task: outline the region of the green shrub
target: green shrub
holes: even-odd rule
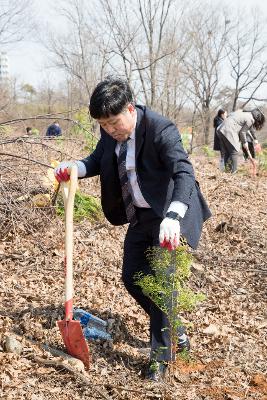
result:
[[[203,152],[206,157],[211,158],[216,156],[216,152],[207,145],[206,145],[202,146],[202,148]]]
[[[13,132],[12,128],[10,127],[12,126],[7,125],[1,126],[0,124],[0,134],[3,135],[7,135],[7,136],[12,134]]]
[[[91,152],[95,149],[98,140],[92,133],[92,122],[89,117],[88,114],[88,109],[84,108],[80,110],[74,115],[74,120],[78,122],[73,126],[72,131],[75,135],[81,135],[85,138],[86,142],[86,146],[85,146],[84,150]]]
[[[102,219],[103,215],[101,205],[98,199],[95,197],[83,194],[79,191],[75,193],[74,210],[74,221],[78,222],[86,218],[91,221],[98,221]],[[56,211],[59,216],[64,217],[64,204],[63,199],[61,194],[59,196],[56,207]]]
[[[267,170],[267,148],[264,148],[261,153],[259,153],[257,157],[259,161],[259,171],[263,171],[266,172]]]
[[[37,128],[33,128],[31,131],[32,135],[34,136],[38,136],[40,132],[39,131]]]

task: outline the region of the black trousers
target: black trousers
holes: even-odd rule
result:
[[[124,255],[123,262],[122,279],[127,290],[131,295],[150,317],[150,331],[151,353],[151,358],[161,361],[169,361],[171,358],[171,349],[169,325],[167,317],[149,298],[144,295],[140,287],[136,283],[135,273],[142,272],[145,274],[149,274],[153,273],[150,267],[145,253],[148,248],[152,246],[159,246],[159,229],[162,219],[155,214],[152,209],[137,208],[137,215],[138,223],[133,227],[129,226],[125,239],[124,246]],[[184,327],[179,327],[179,336],[185,332]]]
[[[237,171],[238,165],[238,152],[234,147],[228,140],[224,135],[219,132],[218,132],[220,139],[221,146],[222,152],[224,155],[224,160],[225,166],[227,165],[228,161],[231,161],[231,172],[234,173]]]
[[[255,158],[255,152],[254,143],[252,142],[248,142],[248,147],[251,155],[254,160]],[[248,153],[246,149],[242,146],[243,153],[245,160],[248,159],[249,155],[248,157]]]

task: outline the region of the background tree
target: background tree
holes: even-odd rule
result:
[[[23,40],[34,27],[33,16],[34,18],[32,7],[32,0],[23,0],[19,1],[13,0],[0,0],[0,51],[7,50],[10,46]],[[16,80],[12,78],[7,79],[1,79],[0,84],[1,97],[0,100],[0,110],[3,115],[8,113],[9,108],[15,109],[16,95]]]
[[[30,84],[26,83],[25,83],[21,86],[21,90],[24,96],[25,101],[30,102],[34,101],[33,100],[33,98],[36,94],[37,93],[35,88]]]
[[[62,72],[61,90],[58,89],[58,83],[51,80],[38,87],[36,95],[27,94],[27,106],[29,111],[29,101],[37,106],[37,101],[44,112],[56,111],[57,107],[70,111],[87,106],[92,90],[98,81],[108,74],[118,75],[126,78],[133,88],[137,102],[143,103],[173,120],[181,128],[190,127],[194,138],[194,145],[209,144],[213,117],[219,107],[231,109],[242,100],[245,104],[251,99],[259,98],[266,81],[266,68],[264,56],[266,48],[264,35],[259,34],[264,31],[252,12],[244,22],[232,7],[230,20],[230,11],[211,1],[175,0],[134,0],[128,4],[122,0],[93,0],[89,3],[84,0],[59,0],[56,6],[57,24],[52,28],[52,21],[48,21],[48,35],[42,39],[50,54],[50,65]],[[24,0],[22,4],[30,6],[30,1]],[[38,28],[41,32],[43,27],[39,23]],[[14,4],[11,0],[4,4]]]
[[[0,0],[0,45],[3,46],[18,42],[23,40],[28,33],[32,30],[33,26],[32,0]]]
[[[177,44],[177,25],[179,17],[181,13],[181,8],[176,0],[134,0],[130,4],[120,0],[117,1],[115,7],[111,0],[101,1],[104,17],[101,22],[101,26],[106,26],[106,36],[109,37],[109,45],[110,49],[108,53],[115,56],[109,60],[109,64],[113,70],[118,71],[121,64],[128,80],[135,88],[136,94],[143,98],[144,102],[149,106],[153,108],[158,108],[160,104],[158,99],[165,81],[161,76],[162,72],[161,68],[163,60],[172,56],[176,53],[179,47]],[[139,85],[134,85],[138,79]]]
[[[72,86],[75,83],[80,94],[79,104],[82,105],[88,101],[88,97],[98,77],[99,65],[99,51],[95,41],[92,26],[92,18],[90,14],[88,4],[83,0],[65,0],[57,3],[57,11],[66,22],[66,32],[58,33],[51,32],[45,44],[51,55],[51,61],[53,65],[65,72],[69,80],[72,79]]]
[[[267,45],[265,24],[263,22],[258,16],[258,12],[255,11],[250,17],[250,18],[246,15],[239,13],[237,21],[231,36],[227,37],[227,45],[229,49],[228,54],[228,59],[230,63],[230,75],[234,82],[234,91],[232,101],[232,111],[236,110],[239,100],[244,99],[242,107],[244,107],[250,100],[255,99],[259,90],[267,81],[267,70],[266,53]]]
[[[188,41],[191,44],[190,49],[184,60],[184,73],[187,77],[187,86],[188,96],[191,101],[198,109],[202,122],[204,136],[203,143],[208,145],[210,133],[212,104],[214,98],[218,92],[220,83],[222,62],[226,56],[225,46],[227,38],[231,30],[228,16],[223,10],[219,10],[210,4],[205,6],[201,3],[191,15],[191,19],[187,19]]]

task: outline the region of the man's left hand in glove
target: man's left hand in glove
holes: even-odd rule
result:
[[[176,220],[167,217],[165,218],[164,218],[160,225],[160,231],[159,238],[161,247],[165,247],[169,250],[173,250],[177,248],[179,246],[180,232],[180,221]]]

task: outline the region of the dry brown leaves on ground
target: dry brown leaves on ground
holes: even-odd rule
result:
[[[189,331],[192,347],[192,357],[190,362],[178,360],[175,370],[173,385],[148,383],[143,377],[142,372],[148,357],[136,349],[148,345],[148,321],[144,313],[126,292],[120,280],[122,248],[126,227],[114,227],[104,221],[95,224],[85,221],[75,225],[74,258],[75,306],[83,308],[109,321],[112,326],[113,343],[93,342],[89,344],[92,356],[92,363],[89,372],[78,371],[64,364],[62,358],[53,356],[47,347],[65,351],[56,323],[64,314],[63,304],[64,276],[62,263],[64,252],[64,222],[56,215],[53,207],[39,208],[33,206],[28,198],[45,190],[42,179],[47,169],[39,165],[5,156],[1,158],[1,215],[9,224],[8,230],[3,223],[1,230],[0,255],[0,294],[1,298],[0,323],[0,397],[6,399],[48,400],[53,399],[170,399],[214,400],[263,399],[267,397],[266,368],[267,351],[266,346],[267,313],[266,309],[267,199],[266,177],[252,178],[242,173],[233,176],[218,172],[215,159],[209,162],[203,158],[192,158],[197,177],[214,215],[205,225],[199,249],[194,252],[195,260],[192,269],[191,287],[206,294],[206,301],[193,313],[183,315],[184,321],[190,323]],[[59,153],[52,150],[48,157],[47,147],[31,145],[34,149],[30,155],[49,165],[52,158],[60,159]],[[99,181],[95,178],[81,182],[81,188],[84,192],[99,195]],[[29,148],[25,144],[14,144],[5,147],[5,151],[29,156]],[[17,353],[6,352],[5,342],[7,337],[14,337],[19,343]],[[72,144],[71,155],[80,157],[78,145]],[[18,203],[17,198],[28,195]]]

